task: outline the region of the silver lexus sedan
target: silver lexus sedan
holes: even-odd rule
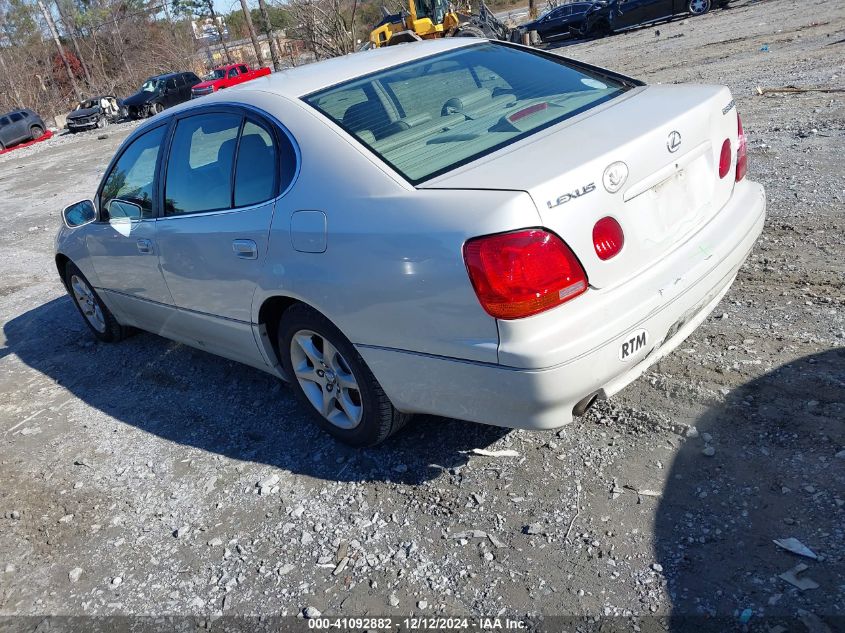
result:
[[[165,111],[137,129],[118,150],[92,199],[67,206],[56,242],[56,265],[68,291],[97,339],[114,343],[136,327],[267,371],[287,381],[322,427],[341,441],[360,446],[380,443],[418,412],[510,427],[547,430],[565,424],[600,398],[612,396],[685,339],[724,296],[762,229],[765,212],[764,189],[746,179],[746,141],[732,96],[725,86],[645,84],[609,71],[509,43],[456,38],[380,49],[281,72]]]

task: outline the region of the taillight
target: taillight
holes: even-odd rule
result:
[[[729,139],[725,139],[720,153],[719,170],[719,176],[721,180],[727,175],[730,170],[732,161],[731,144]]]
[[[517,319],[533,315],[562,304],[587,290],[587,277],[579,261],[565,243],[557,236],[541,229],[528,229],[514,232],[475,238],[464,245],[464,258],[472,285],[482,306],[488,314],[499,319]]]
[[[737,113],[738,135],[738,148],[737,155],[736,178],[737,182],[741,181],[746,175],[747,171],[747,143],[742,124],[741,117]]]
[[[604,217],[597,222],[594,227],[592,233],[594,248],[597,255],[601,260],[607,260],[617,255],[621,250],[624,244],[624,235],[621,227],[617,221],[611,217]]]

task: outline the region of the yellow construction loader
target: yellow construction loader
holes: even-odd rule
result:
[[[441,37],[483,37],[502,40],[512,40],[516,32],[497,19],[482,0],[478,14],[472,14],[468,5],[457,9],[447,0],[408,0],[409,8],[393,15],[383,8],[383,19],[371,30],[368,47],[378,47]]]

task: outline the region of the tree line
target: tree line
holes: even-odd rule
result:
[[[146,77],[167,72],[191,70],[201,75],[211,68],[211,48],[219,49],[223,61],[248,61],[258,65],[264,61],[259,39],[269,40],[272,66],[277,70],[297,63],[272,34],[284,31],[289,39],[298,40],[315,60],[354,52],[368,37],[370,29],[381,19],[383,3],[391,13],[406,8],[407,0],[257,0],[257,6],[249,7],[246,0],[232,0],[232,9],[220,16],[212,0],[0,0],[0,113],[23,107],[33,109],[47,119],[72,109],[82,99],[106,93],[124,97],[135,92]],[[216,32],[213,38],[196,38],[191,21],[208,22]],[[250,43],[247,59],[232,56],[231,41],[241,39]],[[520,0],[495,0],[489,4],[507,4]]]

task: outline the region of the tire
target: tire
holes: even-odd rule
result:
[[[468,25],[459,27],[459,30],[455,33],[454,37],[471,37],[484,38],[488,37],[485,33],[481,28],[474,25]]]
[[[101,116],[97,121],[96,126],[97,129],[101,129],[105,128],[108,124],[108,120],[105,116]]]
[[[162,104],[160,103],[153,103],[150,108],[150,117],[154,116],[163,112],[164,108]]]
[[[373,446],[381,443],[407,423],[411,416],[396,410],[358,352],[343,334],[326,318],[308,306],[297,304],[285,311],[280,320],[278,331],[278,347],[283,367],[291,382],[291,387],[302,404],[313,416],[320,427],[339,441],[355,447]]]
[[[710,11],[712,5],[711,0],[688,0],[688,10],[691,15],[696,16],[703,15]]]
[[[44,134],[44,130],[41,126],[37,125],[33,125],[30,129],[30,134],[33,141],[38,139]]]
[[[74,263],[68,262],[65,268],[65,283],[72,301],[87,325],[97,339],[103,342],[112,343],[120,341],[128,335],[129,330],[120,324],[102,301],[99,296],[82,273]]]
[[[121,107],[119,111],[118,117],[117,121],[124,121],[128,119],[129,117],[129,113],[127,108],[125,107]]]

